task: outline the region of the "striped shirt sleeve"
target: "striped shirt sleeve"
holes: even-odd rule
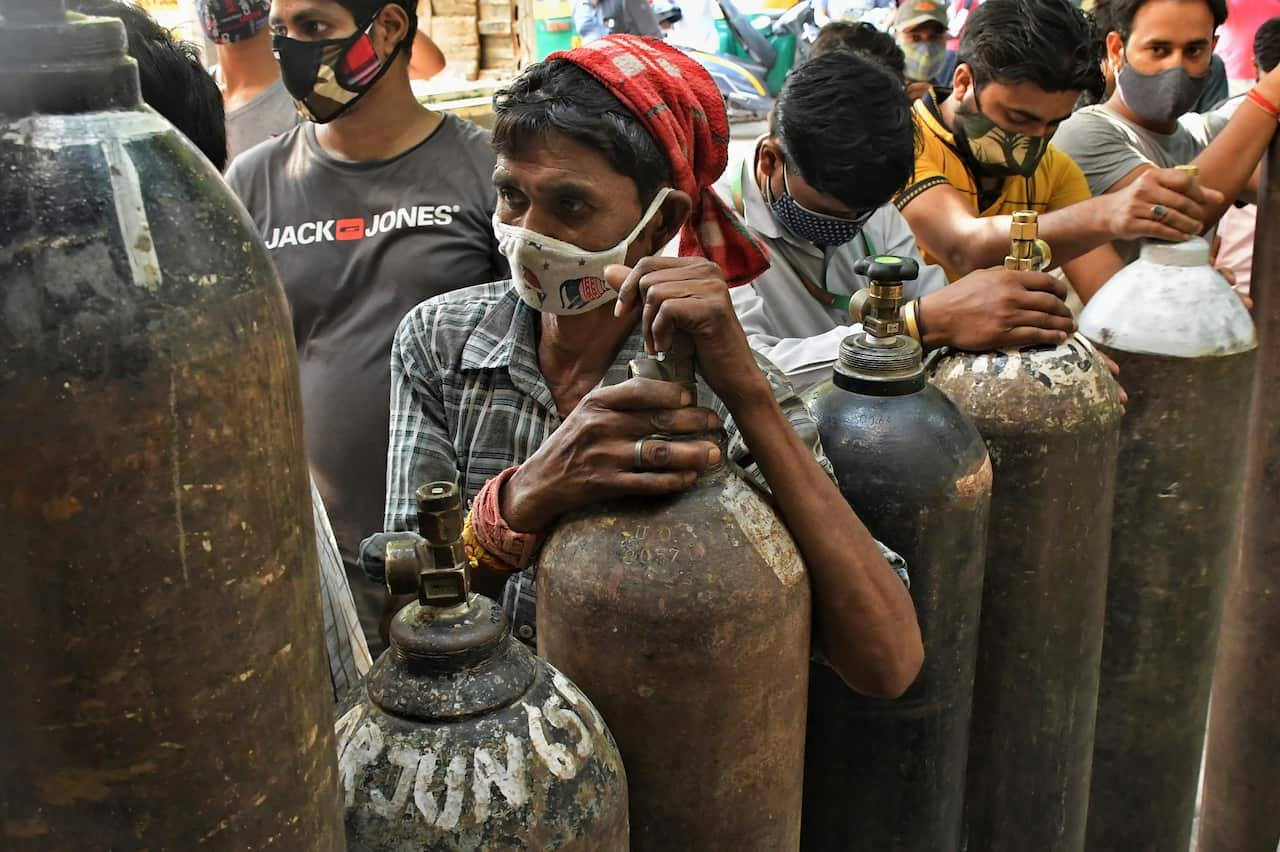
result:
[[[335,701],[339,701],[370,669],[372,661],[356,611],[354,601],[332,529],[321,497],[313,479],[309,477],[320,572],[322,604],[326,649]]]

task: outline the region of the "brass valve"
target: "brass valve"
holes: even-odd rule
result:
[[[386,581],[389,592],[396,595],[416,594],[422,606],[449,607],[465,603],[469,600],[469,564],[462,541],[463,516],[459,491],[456,484],[449,482],[432,482],[417,488],[418,520],[421,539],[391,541],[386,546]]]
[[[1038,237],[1038,214],[1034,211],[1027,210],[1014,212],[1010,228],[1011,250],[1004,263],[1005,269],[1025,271],[1040,271],[1052,265],[1052,253],[1047,243]]]
[[[870,286],[857,292],[851,299],[849,311],[852,321],[861,323],[865,332],[871,337],[878,340],[886,340],[906,333],[901,314],[903,299],[903,282],[916,279],[919,272],[919,264],[914,260],[885,255],[858,259],[853,271],[870,279]]]

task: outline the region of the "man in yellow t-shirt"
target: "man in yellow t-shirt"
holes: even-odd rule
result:
[[[1123,265],[1110,241],[1145,237],[1184,239],[1203,230],[1206,203],[1215,195],[1174,169],[1151,169],[1121,192],[1092,199],[1083,173],[1069,157],[1048,142],[1060,123],[1069,116],[1079,93],[1097,80],[1099,61],[1087,17],[1066,0],[987,0],[969,16],[950,89],[936,89],[914,104],[914,119],[920,141],[913,178],[895,201],[915,233],[926,260],[943,266],[952,281],[978,268],[999,265],[1008,252],[1010,215],[1025,208],[1040,212],[1040,234],[1085,302]]]

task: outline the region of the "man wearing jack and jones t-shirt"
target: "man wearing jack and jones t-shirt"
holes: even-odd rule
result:
[[[226,176],[259,228],[282,280],[290,308],[299,358],[307,449],[315,480],[327,507],[370,649],[375,657],[384,646],[378,624],[388,610],[386,592],[366,578],[356,565],[361,538],[382,529],[389,419],[391,341],[401,318],[420,302],[447,291],[507,277],[506,264],[497,249],[491,222],[495,207],[491,178],[495,160],[485,131],[465,121],[421,107],[409,89],[408,52],[416,26],[412,0],[276,0],[270,24],[284,83],[309,121],[240,155]],[[308,41],[348,39],[347,60],[330,50],[318,71]]]

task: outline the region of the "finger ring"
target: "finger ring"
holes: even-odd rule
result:
[[[1152,216],[1157,220],[1163,220],[1168,212],[1167,208],[1165,206],[1157,204],[1152,207],[1151,210]]]
[[[643,447],[646,439],[643,437],[635,441],[633,448],[633,471],[640,472],[644,471],[643,458]]]

